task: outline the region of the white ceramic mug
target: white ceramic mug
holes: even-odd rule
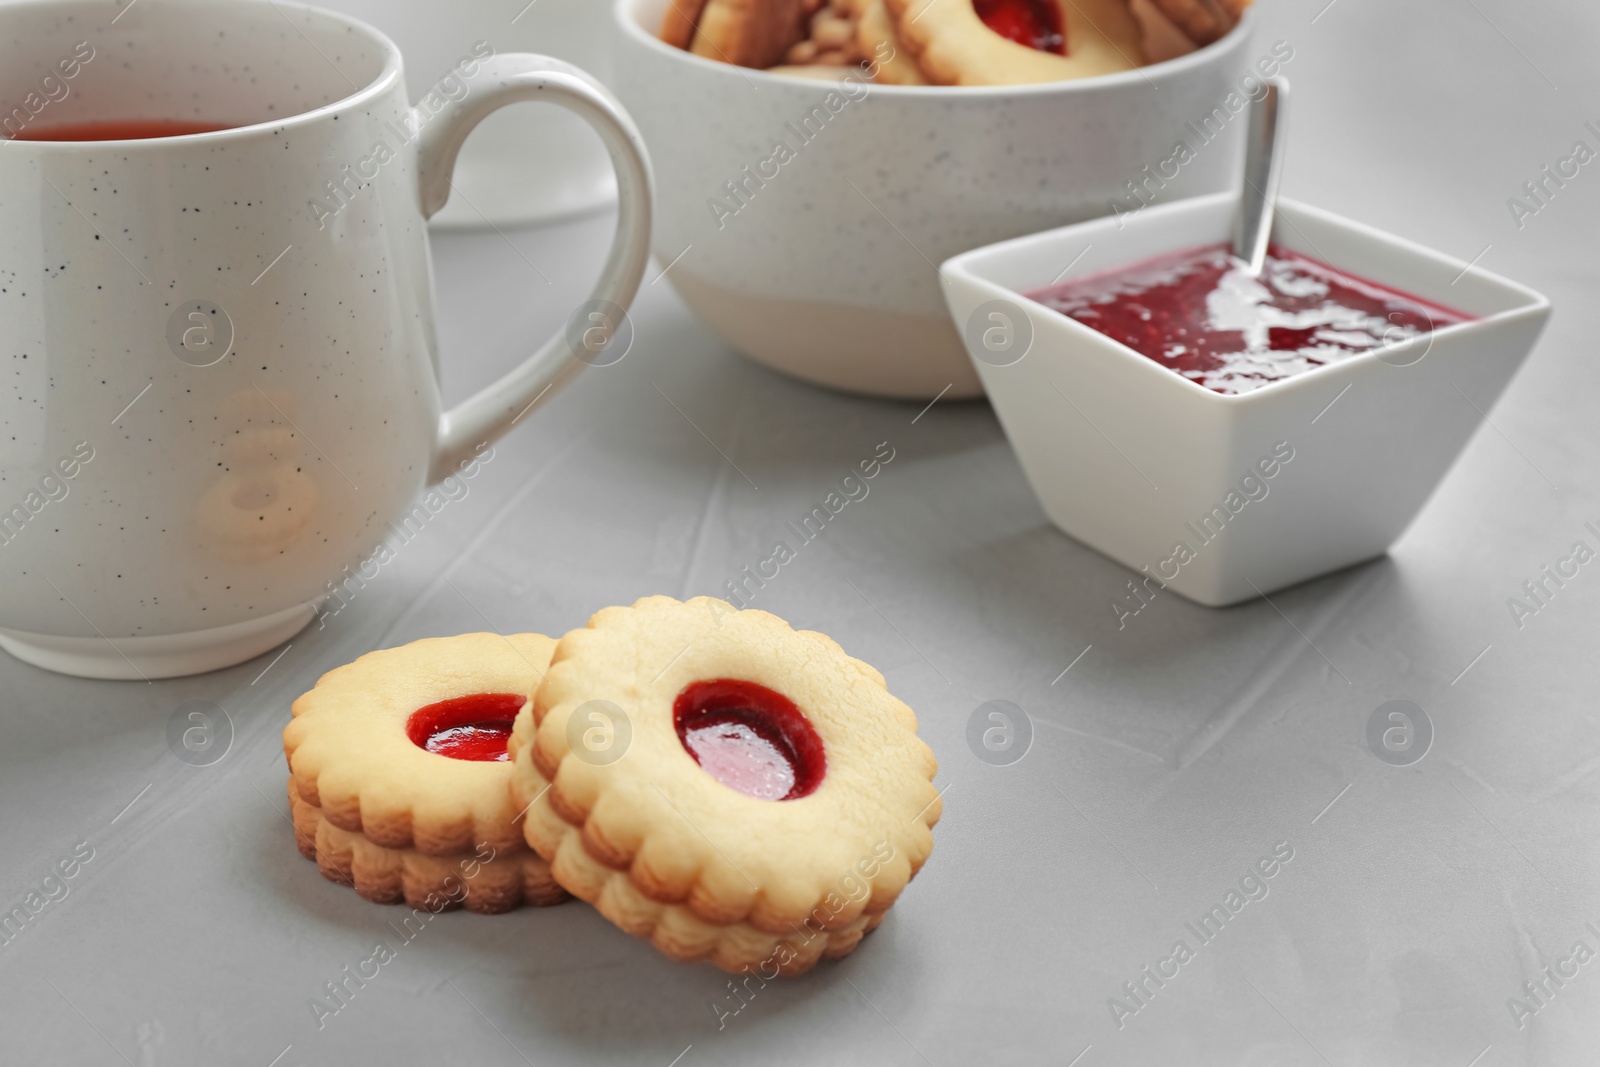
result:
[[[633,124],[607,92],[572,65],[531,54],[474,57],[413,108],[396,45],[364,23],[284,0],[33,1],[0,6],[0,134],[110,120],[180,120],[232,127],[214,132],[138,140],[0,141],[0,356],[7,370],[0,420],[0,647],[40,667],[100,678],[150,678],[215,669],[259,654],[303,627],[343,567],[375,548],[423,486],[451,475],[585,364],[635,293],[649,253],[651,170]],[[456,152],[475,125],[496,108],[530,99],[558,104],[588,121],[604,140],[616,170],[621,208],[614,243],[590,302],[575,310],[570,327],[493,385],[448,412],[440,409],[426,218],[446,203]]]
[[[607,206],[615,200],[616,186],[604,147],[583,122],[556,109],[510,109],[489,118],[463,150],[456,166],[453,198],[429,223],[435,228],[469,228],[546,221],[584,214]],[[482,41],[498,52],[533,51],[572,62],[603,81],[610,82],[612,25],[604,0],[343,0],[328,0],[326,6],[372,23],[393,39],[406,57],[411,98],[419,99],[465,54]]]

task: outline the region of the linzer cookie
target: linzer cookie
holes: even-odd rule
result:
[[[1067,80],[1126,71],[1140,65],[1141,29],[1125,0],[905,0],[884,0],[902,41],[916,57],[917,64],[931,82],[947,85],[1002,85]]]
[[[879,922],[929,855],[941,804],[932,783],[937,761],[917,734],[914,712],[888,692],[882,675],[821,634],[793,629],[776,616],[703,597],[688,602],[651,596],[628,608],[607,608],[561,640],[542,683],[517,718],[510,743],[514,804],[528,806],[523,828],[529,845],[550,862],[556,881],[625,930],[679,959],[708,959],[728,972],[800,974],[824,956],[845,956]]]
[[[910,51],[901,40],[893,18],[882,0],[865,0],[856,23],[858,52],[865,57],[871,57],[870,66],[877,81],[887,84],[914,85],[927,84],[927,80]]]
[[[660,32],[661,39],[667,43],[679,48],[687,50],[692,46],[696,28],[707,0],[668,0]]]
[[[1222,37],[1236,25],[1252,0],[1151,0],[1155,7],[1198,46],[1208,44]]]
[[[864,57],[858,46],[858,0],[832,0],[820,7],[810,18],[807,37],[790,47],[786,55],[787,70],[797,67],[818,67],[837,68],[859,63]],[[834,69],[831,75],[836,78],[843,72]]]
[[[340,829],[323,817],[321,809],[302,800],[291,777],[287,788],[300,854],[317,863],[324,878],[353,887],[360,896],[375,903],[405,903],[414,908],[440,912],[458,907],[485,914],[503,913],[524,904],[539,906],[560,903],[569,896],[552,878],[548,864],[531,850],[502,851],[484,842],[470,852],[437,856],[410,849],[390,849],[374,844],[362,834]]]
[[[806,19],[814,8],[814,0],[702,0],[689,49],[696,54],[741,66],[765,68],[780,63],[790,48],[804,38]],[[673,13],[670,4],[665,27],[680,37],[683,12]]]
[[[864,80],[901,85],[995,86],[1063,81],[1116,73],[1177,56],[1219,39],[1236,25],[1251,0],[670,0],[661,28],[662,40],[706,57],[783,74],[827,79],[829,70],[848,66]]]
[[[293,719],[283,732],[291,776],[288,788],[299,848],[331,880],[351,885],[368,900],[441,910],[459,905],[478,912],[502,912],[524,904],[552,904],[566,898],[543,860],[527,848],[509,792],[510,765],[506,745],[513,719],[547,668],[556,643],[542,635],[475,634],[425,640],[368,654],[325,675],[293,704]]]

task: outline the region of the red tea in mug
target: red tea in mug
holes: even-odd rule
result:
[[[68,141],[103,141],[162,138],[212,132],[232,128],[234,124],[220,124],[181,120],[152,118],[148,119],[102,120],[26,127],[13,136],[12,140],[61,142]]]

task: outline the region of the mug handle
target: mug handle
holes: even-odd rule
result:
[[[544,101],[562,106],[580,116],[599,134],[611,158],[617,181],[619,210],[615,234],[606,263],[585,305],[601,303],[625,310],[636,293],[650,254],[653,179],[644,144],[631,118],[600,84],[579,68],[553,58],[529,54],[508,54],[487,58],[473,75],[463,78],[468,92],[436,114],[414,106],[411,119],[424,124],[418,147],[418,172],[422,214],[429,218],[445,205],[451,190],[451,177],[461,144],[480,121],[503,106],[524,101]],[[528,411],[583,368],[563,331],[550,338],[521,364],[467,400],[442,413],[428,483],[432,485],[458,469],[480,444],[499,438]],[[607,315],[601,320],[608,341],[621,325]]]

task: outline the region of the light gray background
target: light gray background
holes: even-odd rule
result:
[[[1534,286],[1556,302],[1552,328],[1430,505],[1389,557],[1237,609],[1213,612],[1164,595],[1120,631],[1109,605],[1128,575],[1048,526],[985,404],[898,405],[819,392],[740,361],[691,320],[664,280],[642,289],[633,350],[619,365],[593,370],[500,446],[477,480],[346,611],[271,654],[223,673],[153,684],[77,681],[0,660],[0,909],[18,903],[81,840],[95,857],[0,957],[0,1063],[98,1064],[602,1063],[607,1064],[933,1064],[1501,1065],[1593,1063],[1600,1032],[1600,961],[1590,962],[1520,1031],[1505,1002],[1580,939],[1600,951],[1600,859],[1596,852],[1600,565],[1590,565],[1519,631],[1506,601],[1600,519],[1593,300],[1600,162],[1590,164],[1519,230],[1505,202],[1600,120],[1600,14],[1586,4],[1264,0],[1260,42],[1293,42],[1294,125],[1285,193],[1401,234]],[[883,440],[897,458],[754,603],[837,638],[917,710],[948,793],[932,859],[881,929],[849,959],[766,989],[720,1031],[710,1004],[727,993],[720,971],[670,962],[579,904],[496,917],[441,916],[319,1031],[307,1002],[344,966],[367,956],[396,914],[323,880],[295,851],[285,810],[280,733],[290,702],[324,671],[375,647],[487,627],[561,634],[600,607],[652,593],[713,594]],[[548,229],[439,238],[436,247],[448,394],[463,397],[562,321],[594,273],[610,222],[601,218]],[[1295,850],[1271,885],[1119,1031],[1106,1002],[1168,947],[1276,842]],[[1437,729],[1431,752],[1407,769],[1380,763],[1363,740],[1372,709],[1396,697],[1417,701]],[[1013,700],[1032,716],[1033,749],[1012,767],[984,765],[964,743],[968,715],[989,699]],[[190,698],[226,707],[238,733],[220,764],[187,767],[167,749],[167,719]]]

